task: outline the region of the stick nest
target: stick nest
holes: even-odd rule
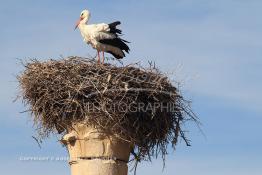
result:
[[[24,104],[28,106],[41,138],[47,137],[52,133],[64,134],[71,128],[74,123],[80,122],[84,122],[97,128],[111,133],[129,142],[134,143],[135,147],[136,156],[143,160],[150,160],[152,156],[156,156],[160,155],[164,158],[167,153],[167,146],[170,142],[175,149],[179,136],[189,145],[189,140],[185,137],[183,129],[184,123],[189,120],[198,121],[191,110],[188,102],[184,100],[177,88],[172,85],[168,78],[152,65],[145,69],[136,64],[124,66],[119,66],[108,64],[100,65],[91,59],[76,57],[71,57],[60,60],[50,60],[43,62],[32,60],[28,63],[24,63],[25,71],[18,78],[21,89],[21,94]]]

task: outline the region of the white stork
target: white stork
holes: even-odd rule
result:
[[[116,26],[122,24],[118,21],[108,24],[103,23],[97,24],[87,24],[91,16],[89,11],[84,9],[81,13],[80,18],[77,23],[75,29],[79,28],[80,31],[83,38],[84,38],[84,42],[91,45],[93,48],[97,50],[98,59],[98,63],[100,63],[100,52],[102,52],[103,54],[103,58],[102,62],[104,63],[104,51],[105,52],[112,54],[115,58],[120,59],[121,59],[126,56],[125,55],[124,51],[129,54],[129,48],[126,43],[130,43],[129,42],[120,38],[119,36],[122,32],[121,30],[116,28]]]

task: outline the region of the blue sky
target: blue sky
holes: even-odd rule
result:
[[[18,113],[25,109],[20,102],[12,103],[18,91],[18,86],[15,76],[23,69],[18,63],[17,59],[36,58],[43,60],[74,55],[84,56],[95,55],[95,51],[84,44],[78,31],[74,31],[74,25],[82,9],[88,8],[92,14],[91,22],[110,22],[114,20],[121,20],[126,39],[131,41],[131,53],[123,62],[127,63],[141,61],[145,66],[148,60],[153,60],[163,71],[168,72],[171,78],[182,83],[183,94],[193,101],[193,108],[200,118],[205,136],[201,134],[195,126],[188,126],[189,136],[192,141],[192,147],[186,147],[184,143],[180,144],[175,152],[169,150],[170,154],[167,159],[166,167],[163,172],[160,158],[150,163],[143,163],[139,165],[138,174],[167,175],[175,174],[184,175],[198,174],[205,175],[215,174],[232,175],[242,175],[247,174],[258,175],[262,174],[262,101],[262,80],[262,41],[262,0],[222,0],[218,1],[198,0],[165,0],[161,1],[151,0],[140,1],[136,0],[125,1],[121,0],[93,1],[84,0],[62,1],[10,0],[6,1],[0,0],[0,20],[2,25],[0,35],[0,51],[1,55],[0,74],[1,85],[0,90],[0,124],[0,134],[2,142],[0,152],[0,173],[12,175],[21,174],[36,174],[40,175],[51,174],[70,174],[69,168],[66,162],[41,162],[19,161],[19,156],[66,156],[67,152],[57,141],[56,137],[45,140],[41,150],[31,136],[36,134],[29,115]]]

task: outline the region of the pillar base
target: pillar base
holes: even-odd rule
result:
[[[71,167],[71,174],[74,175],[127,175],[128,171],[127,163],[129,159],[130,153],[132,149],[132,143],[124,141],[112,135],[98,131],[95,127],[89,127],[83,124],[77,124],[62,138],[62,142],[67,146],[70,158],[69,163]]]

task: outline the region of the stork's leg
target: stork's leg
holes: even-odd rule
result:
[[[98,62],[100,65],[100,54],[99,50],[97,50]]]
[[[103,57],[102,64],[104,64],[104,59],[105,59],[104,55],[104,51],[102,51],[103,56],[102,54]]]

